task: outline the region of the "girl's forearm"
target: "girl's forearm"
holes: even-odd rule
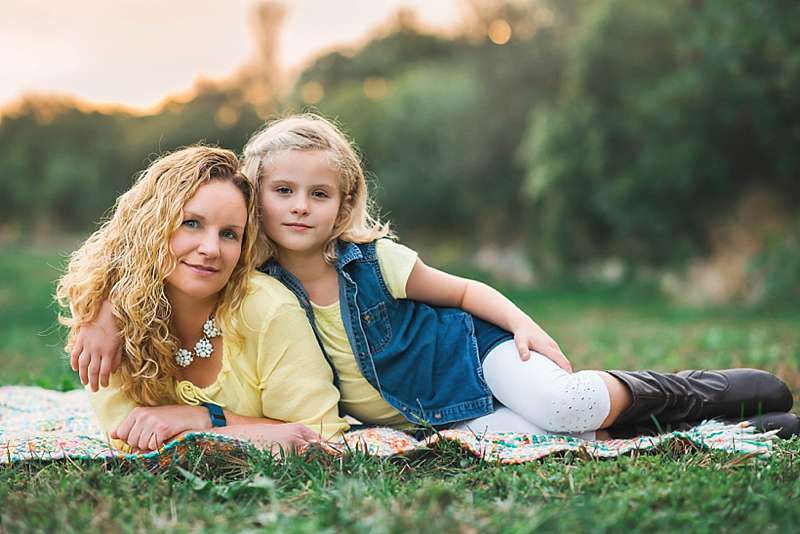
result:
[[[481,282],[468,279],[460,307],[464,310],[486,321],[496,325],[512,333],[524,326],[538,326],[533,320],[505,296],[495,289]]]

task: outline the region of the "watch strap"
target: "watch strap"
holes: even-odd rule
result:
[[[211,421],[213,427],[223,427],[227,425],[227,421],[223,411],[222,407],[213,403],[205,402],[201,404],[207,408]]]

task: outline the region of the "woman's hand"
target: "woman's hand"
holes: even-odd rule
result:
[[[113,316],[110,302],[106,300],[102,305],[97,317],[93,323],[80,327],[71,350],[71,366],[74,371],[78,371],[82,384],[89,384],[91,391],[98,392],[99,386],[108,387],[109,377],[120,365],[123,353],[123,345],[119,330]]]
[[[168,441],[186,431],[204,431],[212,428],[207,409],[202,406],[169,405],[153,407],[138,407],[133,409],[122,423],[115,430],[110,433],[110,438],[122,440],[132,447],[135,452],[145,452],[159,449]]]
[[[522,361],[527,361],[530,357],[530,351],[535,351],[545,356],[550,359],[567,372],[571,373],[573,370],[570,362],[561,350],[558,344],[540,327],[529,319],[520,325],[512,328],[515,343]]]
[[[327,446],[321,436],[304,425],[299,423],[284,423],[280,424],[254,424],[236,425],[214,428],[212,432],[249,441],[261,450],[269,450],[274,454],[278,454],[282,451],[301,451],[312,445],[316,445],[326,448]]]

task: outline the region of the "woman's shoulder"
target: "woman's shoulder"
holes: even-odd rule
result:
[[[249,325],[261,325],[266,318],[287,312],[296,311],[302,311],[295,295],[277,279],[259,272],[251,273],[248,283],[248,293],[244,300],[241,308],[243,317]]]

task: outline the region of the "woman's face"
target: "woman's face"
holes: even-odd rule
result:
[[[243,193],[231,181],[213,180],[199,187],[194,196],[184,204],[181,224],[170,239],[170,248],[177,262],[176,269],[165,279],[165,291],[171,302],[175,303],[175,299],[202,300],[214,297],[225,287],[241,255],[242,238],[247,219],[247,208]]]

